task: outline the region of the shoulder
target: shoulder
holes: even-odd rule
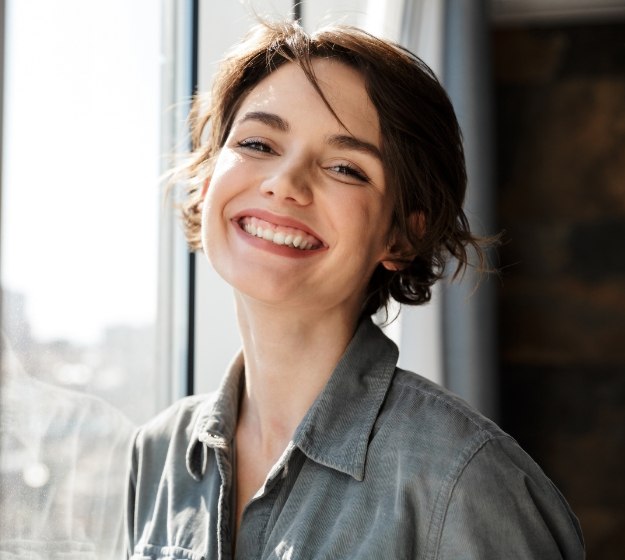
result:
[[[418,478],[421,483],[429,488],[428,501],[431,507],[452,489],[466,465],[492,441],[505,441],[505,446],[518,447],[515,441],[493,422],[474,409],[459,397],[421,376],[397,368],[374,427],[368,459],[374,462],[379,457],[386,459],[391,456],[394,462],[402,466],[402,472]],[[508,458],[501,456],[499,460],[507,462]]]
[[[458,470],[442,494],[438,504],[439,522],[432,525],[430,543],[440,559],[455,558],[462,554],[467,558],[484,558],[499,557],[524,559],[529,558],[582,560],[585,556],[582,532],[577,519],[563,496],[538,465],[509,437],[489,438]]]
[[[423,485],[428,486],[428,509],[431,513],[428,532],[428,547],[434,558],[583,558],[583,541],[578,522],[562,495],[540,468],[512,437],[457,396],[418,375],[397,369],[376,425],[374,440],[379,438],[396,451],[396,462],[403,463],[414,478],[414,494],[423,500]]]
[[[147,455],[150,461],[154,461],[168,453],[171,447],[180,448],[183,457],[201,418],[212,410],[215,399],[215,394],[189,396],[179,400],[161,412],[152,419],[138,428],[135,433],[133,450],[137,459],[141,460]]]
[[[191,450],[198,446],[191,445],[196,438],[197,427],[206,411],[212,410],[214,395],[201,395],[183,398],[164,410],[148,422],[136,429],[132,442],[130,451],[129,492],[129,502],[140,511],[151,511],[154,499],[164,479],[175,484],[194,478],[189,460]]]
[[[156,434],[166,433],[171,430],[172,426],[192,420],[206,407],[210,407],[215,399],[215,393],[208,393],[210,394],[194,395],[182,398],[170,405],[140,427],[140,430],[147,434],[158,435]]]
[[[375,430],[382,430],[390,441],[396,440],[399,445],[413,444],[430,446],[435,443],[438,453],[455,457],[462,449],[465,455],[473,453],[487,441],[494,438],[510,438],[495,423],[481,414],[459,397],[429,380],[414,373],[397,368],[378,418]]]

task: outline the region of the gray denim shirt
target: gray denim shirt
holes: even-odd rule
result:
[[[235,359],[219,391],[211,396],[194,396],[180,401],[137,432],[132,455],[127,520],[129,555],[134,559],[293,559],[452,559],[584,559],[584,547],[578,522],[556,487],[512,438],[456,397],[418,375],[396,368],[398,348],[368,319],[362,322],[327,384],[299,426],[287,448],[245,510],[234,547],[233,536],[234,433],[243,379],[243,359]]]

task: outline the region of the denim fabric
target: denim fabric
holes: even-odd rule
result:
[[[181,401],[138,431],[133,448],[128,507],[129,555],[134,559],[231,559],[263,559],[507,559],[584,559],[584,549],[579,524],[559,491],[514,440],[458,398],[419,376],[396,368],[397,348],[369,321],[363,321],[328,382],[294,434],[292,441],[244,512],[235,547],[232,539],[233,438],[243,378],[243,360],[238,356],[217,393],[210,396],[195,396]]]

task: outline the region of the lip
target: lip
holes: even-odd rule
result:
[[[239,212],[234,216],[232,217],[232,221],[238,223],[239,220],[245,217],[255,217],[273,224],[277,226],[289,227],[298,229],[316,238],[321,244],[323,246],[315,251],[328,248],[327,243],[311,228],[305,224],[291,217],[278,215],[266,210],[260,209],[246,209]]]

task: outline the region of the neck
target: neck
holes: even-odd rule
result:
[[[357,319],[355,312],[347,317],[343,311],[305,312],[298,313],[247,301],[237,294],[237,313],[242,337],[245,361],[245,391],[241,404],[238,429],[247,429],[256,441],[262,453],[269,457],[277,457],[283,450],[306,413],[327,382],[355,331]]]

